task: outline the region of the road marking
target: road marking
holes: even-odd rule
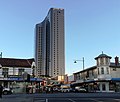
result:
[[[39,100],[39,102],[45,102],[45,100]]]
[[[48,99],[46,99],[46,102],[48,102]]]
[[[94,101],[97,102],[102,102],[104,101],[100,101],[95,99],[89,99]]]
[[[120,102],[120,99],[114,99],[115,101]]]
[[[67,99],[72,102],[77,102],[71,99]]]

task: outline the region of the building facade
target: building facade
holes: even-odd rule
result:
[[[109,60],[113,57],[111,57],[107,55],[102,53],[103,54],[101,54],[97,57],[95,58],[96,62],[96,66],[93,66],[91,67],[76,73],[74,73],[75,81],[74,85],[78,85],[83,86],[87,88],[89,92],[97,91],[100,92],[120,92],[120,65],[118,59],[116,60],[118,61],[112,62]]]
[[[40,87],[40,82],[42,82],[42,79],[36,78],[35,77],[34,70],[35,66],[35,62],[33,58],[31,59],[24,59],[8,58],[0,58],[0,84],[2,84],[2,86],[7,88],[11,88],[13,89],[15,93],[22,93],[26,91],[26,85],[36,86],[39,85]],[[28,73],[30,75],[29,80],[29,81],[28,83],[27,77]]]
[[[60,75],[61,76],[65,74],[65,49],[64,44],[65,46],[64,35],[64,9],[51,8],[48,13],[48,14],[44,20],[44,21],[38,24],[36,24],[35,32],[36,37],[35,38],[35,55],[36,69],[36,73],[37,77],[46,76],[55,77]]]

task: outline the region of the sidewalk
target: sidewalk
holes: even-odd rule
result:
[[[0,99],[0,102],[33,102],[32,98],[8,98],[2,97],[4,98]]]

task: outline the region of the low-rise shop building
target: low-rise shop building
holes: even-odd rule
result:
[[[13,89],[15,93],[25,93],[26,91],[26,87],[28,86],[32,86],[33,89],[34,87],[34,92],[36,91],[36,87],[39,88],[40,88],[40,82],[42,82],[42,79],[38,78],[35,78],[35,73],[34,75],[35,71],[34,73],[35,69],[34,70],[35,66],[35,62],[33,58],[31,59],[24,59],[8,58],[0,58],[0,82],[3,86],[4,87],[11,88]]]
[[[120,69],[119,58],[117,57],[115,57],[115,62],[112,62],[110,61],[112,57],[102,53],[103,54],[101,54],[97,57],[95,58],[96,62],[96,65],[89,68],[87,68],[81,71],[74,73],[75,82],[71,84],[74,86],[82,86],[86,87],[86,89],[90,92],[97,92],[95,91],[100,92],[120,92]]]

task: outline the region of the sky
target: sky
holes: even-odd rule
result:
[[[71,74],[78,71],[82,70],[82,67],[83,61],[78,61],[75,65],[74,60],[81,60],[84,56],[85,68],[85,69],[90,67],[96,65],[96,62],[94,58],[101,54],[102,52],[112,57],[111,61],[113,62],[115,56],[120,56],[120,0],[0,0],[0,50],[3,54],[3,58],[33,58],[34,56],[34,45],[35,25],[38,23],[42,22],[47,15],[48,12],[50,8],[63,8],[65,11],[65,62],[65,66],[66,74],[70,75]]]

